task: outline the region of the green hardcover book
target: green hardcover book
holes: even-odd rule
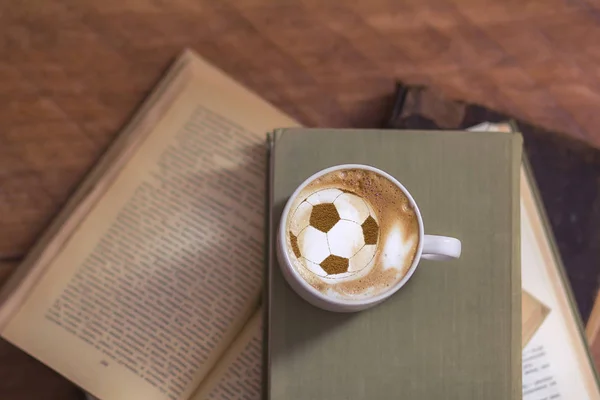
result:
[[[297,128],[276,131],[270,137],[269,223],[270,228],[267,274],[267,337],[265,397],[272,400],[337,399],[500,399],[521,399],[521,304],[519,186],[522,140],[519,134],[498,132],[486,134],[458,131],[454,132],[305,129]],[[344,163],[369,164],[389,172],[403,183],[414,197],[423,215],[426,234],[449,234],[462,239],[463,253],[459,260],[441,263],[423,260],[408,284],[388,300],[372,309],[352,314],[331,313],[311,306],[294,293],[283,279],[273,253],[274,237],[284,204],[295,188],[307,177],[323,168]]]

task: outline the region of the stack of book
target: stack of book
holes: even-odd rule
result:
[[[0,293],[0,335],[102,400],[296,399],[483,398],[529,398],[600,399],[598,384],[552,241],[526,164],[521,170],[518,157],[510,162],[495,153],[515,133],[305,129],[189,50],[178,58],[148,99],[83,182]],[[382,305],[351,316],[321,311],[301,301],[282,281],[270,251],[271,237],[265,239],[266,228],[279,217],[281,202],[312,170],[350,160],[382,167],[401,179],[418,199],[429,228],[445,232],[447,227],[463,235],[464,257],[449,267],[423,268],[414,283]],[[515,130],[511,124],[490,124],[472,129],[496,131]],[[366,344],[345,352],[330,343],[355,344]],[[490,225],[477,228],[481,216],[491,216]],[[476,196],[471,207],[467,211],[464,196]],[[319,150],[331,147],[340,144],[336,154]],[[269,280],[263,293],[264,269]],[[444,207],[436,208],[445,192]],[[392,330],[378,329],[379,322]]]

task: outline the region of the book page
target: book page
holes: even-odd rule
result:
[[[95,396],[103,399],[186,400],[212,368],[256,308],[262,279],[265,161],[265,133],[279,126],[292,126],[296,124],[199,58],[189,65],[193,74],[173,103],[155,125],[87,214],[49,260],[44,274],[3,328],[2,336],[59,372]]]
[[[261,398],[263,333],[262,328],[262,309],[258,309],[255,313],[215,368],[202,384],[200,390],[192,396],[191,400],[223,400],[227,399],[246,400],[257,400]]]
[[[542,240],[545,234],[535,208],[535,204],[528,184],[526,175],[522,172],[522,201],[521,205],[522,215],[522,281],[523,287],[545,304],[550,310],[545,320],[523,351],[523,395],[525,400],[560,399],[600,399],[585,345],[581,338],[573,312],[568,302],[566,292],[549,248]]]
[[[245,400],[258,400],[262,393],[261,383],[262,375],[263,340],[262,321],[262,309],[258,309],[250,319],[207,377],[203,380],[197,391],[189,400],[224,400],[228,399]],[[91,400],[100,400],[88,394],[87,398]]]

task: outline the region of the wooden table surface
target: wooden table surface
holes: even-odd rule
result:
[[[568,134],[600,148],[600,56],[600,0],[407,0],[350,0],[343,2],[307,0],[204,0],[31,0],[0,2],[0,212],[0,281],[11,271],[166,68],[183,47],[189,46],[306,126],[355,127],[379,127],[396,79],[430,85],[454,97],[480,103]],[[0,399],[74,399],[80,396],[75,387],[47,368],[6,343],[0,341]],[[600,340],[594,349],[600,359]]]

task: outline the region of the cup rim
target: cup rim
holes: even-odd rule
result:
[[[424,233],[424,229],[421,212],[413,197],[403,184],[397,179],[388,173],[376,167],[369,165],[352,163],[350,164],[339,164],[321,170],[313,174],[303,181],[289,197],[283,210],[279,224],[279,231],[277,235],[279,248],[279,253],[285,260],[285,265],[279,261],[280,267],[289,270],[289,274],[283,274],[292,276],[302,288],[306,290],[313,296],[329,304],[334,304],[342,306],[349,305],[355,306],[360,305],[366,306],[378,303],[391,296],[402,287],[406,284],[416,270],[422,254]],[[289,211],[294,200],[303,189],[311,182],[319,177],[331,172],[342,169],[360,169],[370,171],[378,174],[386,178],[400,188],[407,197],[417,216],[419,232],[419,241],[413,261],[410,267],[404,276],[392,287],[374,296],[363,299],[340,299],[327,296],[316,289],[302,278],[293,266],[288,253],[285,248],[286,241],[285,237]]]

